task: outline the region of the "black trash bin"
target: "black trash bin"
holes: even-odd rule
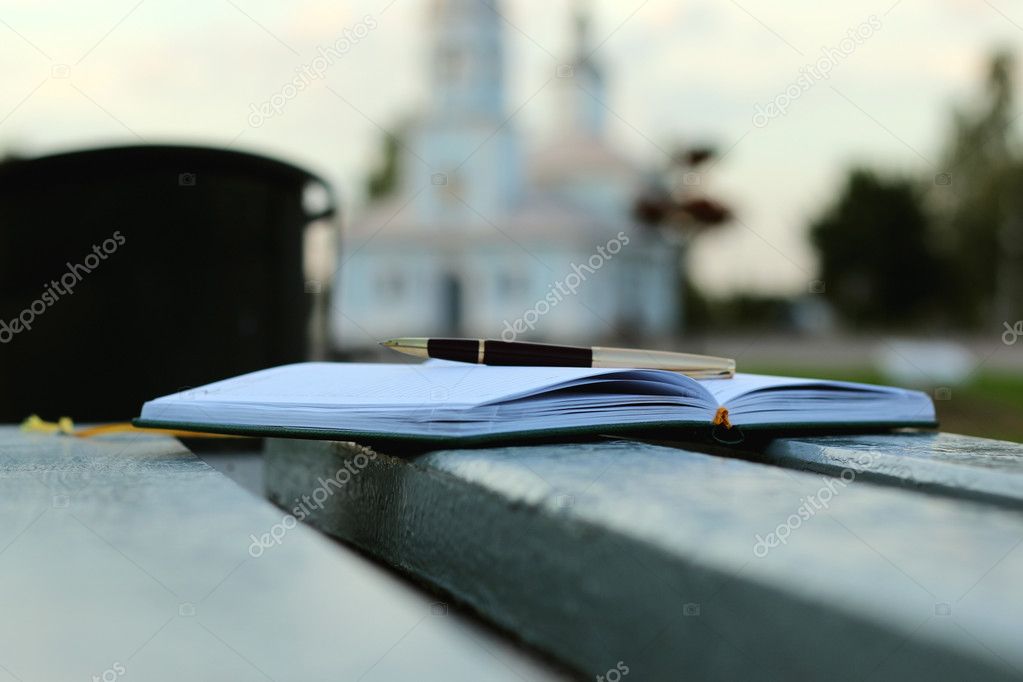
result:
[[[266,157],[207,148],[168,146],[138,146],[77,152],[0,164],[0,422],[18,421],[33,412],[50,419],[66,414],[77,420],[120,420],[135,416],[143,400],[244,372],[305,359],[309,298],[304,291],[302,267],[302,231],[311,220],[333,213],[333,201],[315,216],[303,208],[303,193],[311,183],[327,184],[305,170]]]

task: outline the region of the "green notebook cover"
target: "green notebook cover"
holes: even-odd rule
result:
[[[435,447],[458,447],[489,446],[519,443],[555,442],[597,438],[605,436],[675,440],[712,441],[723,444],[740,444],[754,433],[758,438],[798,434],[837,434],[885,431],[904,428],[937,428],[937,421],[849,423],[802,423],[734,426],[728,429],[703,422],[652,422],[641,424],[613,424],[543,429],[462,436],[406,434],[390,432],[275,426],[261,426],[164,421],[135,418],[132,423],[137,427],[167,429],[252,437],[287,438],[375,443],[404,443]]]

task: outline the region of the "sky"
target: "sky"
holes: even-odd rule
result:
[[[737,221],[694,242],[689,262],[696,282],[710,292],[803,293],[816,277],[816,264],[805,237],[809,222],[834,200],[847,170],[853,163],[926,178],[944,171],[938,166],[953,107],[976,101],[991,49],[1023,43],[1023,6],[1004,0],[878,0],[844,4],[817,0],[592,0],[597,58],[608,71],[609,137],[623,153],[646,167],[664,164],[667,151],[680,144],[713,143],[723,154],[700,184],[735,208]],[[104,0],[80,1],[0,0],[0,151],[34,155],[84,147],[145,142],[201,143],[276,156],[320,173],[338,188],[347,217],[360,210],[364,174],[377,161],[381,134],[415,113],[428,96],[423,69],[427,0],[290,0],[286,3],[263,0]],[[543,146],[552,120],[553,91],[544,85],[569,52],[571,0],[503,0],[509,111],[518,111],[510,121],[536,149]],[[271,117],[254,116],[252,107],[270,99],[325,47],[346,36],[356,36],[345,53]]]

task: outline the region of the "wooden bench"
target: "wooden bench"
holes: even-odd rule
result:
[[[414,589],[356,553],[297,523],[265,500],[253,496],[208,466],[174,439],[126,434],[87,439],[20,432],[15,426],[0,428],[0,610],[0,680],[123,680],[361,680],[365,682],[410,679],[480,680],[565,679],[559,670],[522,652],[436,597]]]
[[[1023,446],[950,434],[910,433],[778,439],[735,451],[618,440],[590,443],[441,451],[396,456],[348,443],[269,439],[264,453],[269,497],[283,508],[317,499],[306,521],[466,605],[507,632],[548,653],[589,679],[972,679],[1023,679]]]

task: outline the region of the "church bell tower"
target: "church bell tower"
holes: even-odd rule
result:
[[[562,132],[569,135],[591,138],[599,138],[603,136],[606,119],[605,105],[607,98],[605,77],[602,68],[593,54],[597,48],[592,39],[592,21],[588,3],[583,0],[577,0],[574,7],[573,28],[573,43],[570,63],[572,77],[560,79],[560,104],[558,110]]]
[[[410,145],[416,155],[406,159],[405,167],[411,169],[405,190],[411,194],[426,186],[416,201],[419,214],[439,228],[497,221],[511,210],[520,197],[523,181],[518,137],[507,115],[505,104],[504,21],[498,0],[430,0],[427,21],[428,38],[425,60],[429,89],[427,105],[411,134]],[[423,161],[431,167],[423,172]]]
[[[470,116],[500,121],[504,114],[504,57],[501,16],[495,0],[432,0],[430,16],[429,70],[434,112],[441,115]]]

